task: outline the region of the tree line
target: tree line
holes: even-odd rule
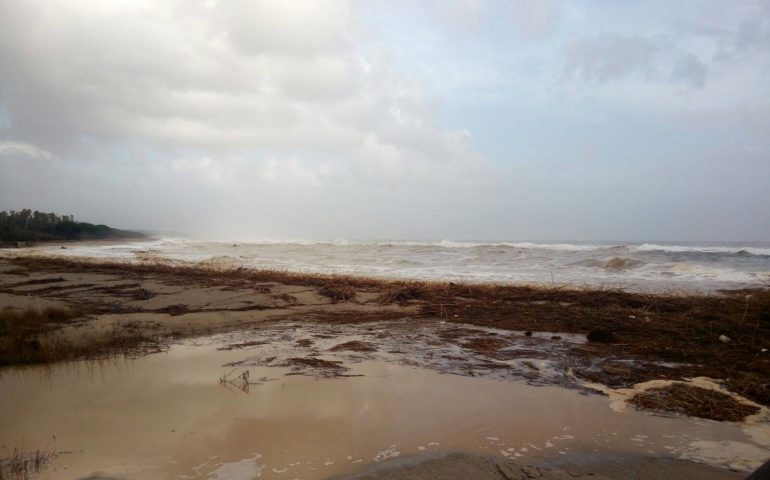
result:
[[[99,239],[121,237],[136,237],[141,235],[134,232],[119,230],[101,224],[97,225],[85,222],[77,222],[73,215],[60,215],[26,209],[18,211],[0,211],[0,242],[70,240],[76,240]]]

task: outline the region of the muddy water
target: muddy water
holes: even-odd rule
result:
[[[0,369],[0,455],[6,456],[13,447],[56,449],[60,453],[39,477],[45,479],[79,478],[98,472],[122,478],[202,478],[206,479],[291,478],[315,479],[355,471],[370,463],[429,450],[460,450],[523,458],[554,456],[596,451],[664,455],[705,460],[724,465],[747,466],[740,461],[757,462],[764,452],[735,425],[612,411],[606,398],[552,386],[537,387],[514,381],[466,377],[381,361],[350,362],[346,378],[319,378],[286,374],[288,369],[248,366],[251,384],[245,392],[234,385],[220,386],[219,378],[233,369],[224,364],[240,361],[249,354],[245,350],[219,351],[216,341],[174,345],[166,352],[135,359],[100,363],[78,362],[49,367]],[[725,449],[737,447],[735,455],[724,455]]]

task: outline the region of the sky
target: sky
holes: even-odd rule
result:
[[[770,0],[594,1],[527,0],[365,1],[116,1],[0,0],[0,210],[31,208],[124,228],[183,232],[213,238],[262,239],[571,240],[770,241]]]

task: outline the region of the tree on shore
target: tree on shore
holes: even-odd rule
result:
[[[73,215],[58,215],[52,212],[48,213],[29,209],[24,209],[19,211],[0,211],[0,241],[6,242],[23,241],[72,240],[97,239],[115,237],[121,237],[140,236],[136,233],[113,229],[105,225],[96,225],[85,222],[77,222]]]

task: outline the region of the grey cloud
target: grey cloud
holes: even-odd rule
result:
[[[553,31],[561,17],[565,6],[565,2],[561,0],[516,0],[509,3],[509,7],[512,21],[521,37],[531,40],[542,38]]]
[[[384,57],[361,52],[350,38],[358,27],[345,2],[134,2],[88,6],[69,2],[30,1],[23,4],[0,0],[0,102],[6,120],[0,129],[4,175],[0,175],[0,208],[60,209],[123,226],[196,230],[222,224],[275,235],[320,235],[334,226],[303,234],[304,227],[319,215],[306,207],[329,205],[327,212],[341,212],[331,226],[345,223],[343,191],[359,199],[376,194],[380,213],[387,210],[389,194],[434,190],[434,203],[484,182],[484,159],[471,151],[468,132],[442,129],[421,87],[394,70]],[[348,235],[373,222],[362,217],[347,231]]]
[[[109,141],[117,137],[152,143],[160,148],[200,148],[216,159],[216,152],[237,149],[276,150],[319,150],[342,157],[357,157],[369,155],[372,141],[394,148],[399,156],[414,162],[471,158],[463,145],[446,141],[446,132],[437,126],[420,93],[376,58],[364,62],[345,34],[356,29],[344,2],[223,2],[221,9],[183,1],[156,8],[153,4],[129,3],[114,11],[105,7],[84,9],[75,4],[54,2],[26,2],[24,8],[14,2],[2,2],[0,20],[0,71],[2,98],[11,120],[6,136],[56,151],[72,151],[83,136]],[[43,28],[29,28],[42,21]]]
[[[567,43],[565,50],[566,58],[565,77],[598,82],[604,82],[623,78],[636,74],[643,76],[651,76],[654,72],[654,65],[655,57],[659,50],[657,46],[645,38],[619,35],[615,34],[603,34],[595,37],[582,37],[574,38]]]
[[[606,33],[598,36],[573,38],[565,47],[566,63],[563,79],[576,80],[585,82],[602,83],[630,79],[643,82],[678,84],[697,89],[703,89],[709,76],[709,67],[694,54],[681,48],[670,37],[660,36],[654,38],[634,37]]]
[[[761,45],[765,23],[739,34],[745,11],[710,33],[667,31],[652,37],[649,30],[596,34],[574,21],[562,2],[469,3],[457,11],[472,17],[468,30],[494,17],[500,30],[477,41],[482,50],[447,49],[446,29],[427,30],[404,4],[386,4],[392,17],[378,26],[393,32],[381,44],[370,39],[354,4],[339,2],[136,1],[121,3],[0,0],[0,209],[25,207],[73,213],[87,220],[128,227],[267,237],[559,238],[719,236],[726,230],[766,239],[767,208],[740,214],[741,204],[766,204],[768,190],[756,181],[767,177],[768,102],[760,97],[766,83]],[[706,146],[747,143],[762,150],[753,155],[724,149],[709,167],[723,183],[689,173],[699,168],[699,138]],[[724,228],[710,229],[667,212],[706,212],[724,202]],[[456,103],[443,111],[437,101],[451,103],[471,89],[486,100],[480,105]],[[414,64],[400,62],[392,52],[411,52],[434,40]],[[642,161],[647,140],[658,159]],[[722,44],[730,59],[713,58]],[[600,231],[590,226],[596,217],[603,217]],[[552,48],[573,33],[566,48]],[[748,159],[733,172],[732,159]],[[416,24],[399,31],[406,16]],[[426,82],[416,69],[427,71],[433,80]],[[590,95],[571,95],[576,85]],[[596,144],[590,151],[570,147]],[[666,128],[672,134],[655,143]],[[661,217],[644,222],[654,210]],[[747,127],[735,122],[743,114]]]
[[[289,2],[279,2],[275,0],[238,0],[224,3],[219,13],[224,24],[222,33],[241,51],[253,55],[277,53],[295,56],[334,55],[348,44],[349,40],[346,35],[351,27],[351,14],[347,2],[337,2],[300,0]],[[282,8],[275,7],[282,4]]]
[[[679,55],[679,57],[675,64],[671,73],[671,78],[675,81],[682,81],[696,88],[703,88],[707,79],[708,71],[707,67],[694,55],[690,53]]]
[[[770,3],[766,0],[753,0],[742,2],[726,2],[722,0],[705,0],[698,3],[700,7],[700,14],[697,22],[680,22],[676,24],[678,34],[685,36],[689,35],[700,40],[712,41],[715,52],[709,54],[716,63],[726,63],[743,60],[753,56],[760,55],[765,56],[770,53]]]

